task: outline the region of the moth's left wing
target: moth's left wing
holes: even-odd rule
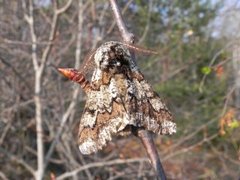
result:
[[[126,104],[128,114],[130,115],[130,123],[135,126],[140,127],[142,127],[147,130],[160,134],[171,134],[176,133],[176,125],[174,121],[173,120],[172,115],[165,104],[164,103],[144,78],[133,78],[130,83],[132,87],[133,90],[130,90],[134,93],[127,93],[129,94],[127,100],[127,101],[123,103]]]

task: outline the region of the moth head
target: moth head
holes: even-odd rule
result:
[[[104,71],[116,71],[121,70],[121,67],[125,66],[129,66],[131,58],[129,50],[122,44],[119,42],[118,42],[111,41],[104,44],[97,49],[94,58],[95,62],[97,67]]]

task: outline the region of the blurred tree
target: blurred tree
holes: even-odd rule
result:
[[[240,46],[239,41],[240,35],[239,31],[240,25],[239,21],[240,17],[240,5],[239,1],[224,1],[225,5],[221,10],[217,18],[213,23],[214,27],[216,28],[215,33],[217,34],[217,38],[222,38],[226,39],[226,43],[227,42],[225,46],[228,46],[227,50],[232,54],[232,65],[233,71],[232,75],[234,80],[234,94],[235,92],[234,101],[234,105],[237,110],[238,108],[237,114],[236,112],[237,119],[240,119],[240,115],[239,111],[240,107],[240,58]]]

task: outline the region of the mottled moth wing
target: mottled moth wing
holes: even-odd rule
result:
[[[129,134],[132,126],[141,127],[158,134],[172,134],[176,132],[176,124],[172,121],[172,116],[166,106],[145,79],[132,59],[129,51],[124,45],[119,42],[115,42],[111,41],[104,44],[95,51],[94,59],[96,66],[93,73],[92,80],[89,87],[86,92],[87,96],[87,99],[84,111],[80,122],[79,133],[79,149],[84,154],[89,154],[97,151],[101,149],[111,140],[113,135],[118,135]]]

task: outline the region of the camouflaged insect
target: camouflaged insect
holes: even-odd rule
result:
[[[176,125],[173,121],[172,116],[166,106],[145,79],[132,59],[129,50],[123,43],[111,41],[104,44],[97,49],[94,56],[95,66],[91,81],[86,80],[83,74],[73,69],[63,69],[59,68],[59,71],[72,80],[79,83],[86,93],[87,97],[85,108],[82,115],[79,127],[79,149],[84,154],[89,154],[102,149],[111,140],[113,135],[127,135],[131,133],[131,127],[140,127],[158,134],[172,134],[176,132]]]

